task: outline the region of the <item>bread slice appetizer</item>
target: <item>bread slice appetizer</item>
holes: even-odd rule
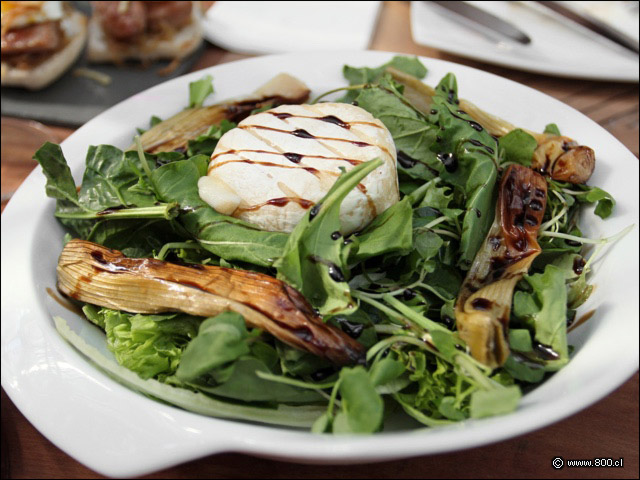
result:
[[[89,26],[89,36],[87,58],[92,63],[120,63],[126,60],[138,60],[144,63],[162,59],[180,60],[193,52],[200,44],[202,40],[201,14],[198,2],[183,1],[92,1],[94,11]]]
[[[57,80],[77,59],[84,47],[87,36],[87,20],[85,16],[71,7],[67,2],[55,1],[2,1],[1,6],[2,10],[1,51],[2,56],[1,67],[1,86],[23,87],[32,90],[42,89]]]

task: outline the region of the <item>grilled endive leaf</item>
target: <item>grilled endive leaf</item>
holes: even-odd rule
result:
[[[228,310],[241,314],[249,325],[262,329],[288,344],[341,365],[360,362],[364,354],[364,347],[341,331],[324,323],[298,291],[273,277],[253,272],[199,265],[184,266],[147,258],[142,259],[126,258],[121,253],[84,240],[72,240],[67,243],[60,256],[57,268],[59,290],[77,300],[118,310],[139,313],[154,313],[177,311],[207,318]]]
[[[177,151],[186,152],[188,141],[194,139],[203,134],[213,125],[217,125],[225,119],[236,123],[250,115],[252,111],[267,107],[271,108],[283,104],[299,104],[307,100],[310,91],[304,83],[287,74],[279,74],[246,98],[239,100],[210,106],[189,108],[168,119],[157,124],[142,134],[140,138],[144,151],[150,153]],[[135,149],[134,144],[129,149]]]
[[[530,169],[519,165],[510,165],[501,181],[494,222],[477,255],[463,283],[456,305],[456,321],[461,338],[466,341],[474,358],[488,366],[495,367],[502,365],[509,355],[508,338],[508,326],[514,286],[528,270],[534,259],[541,251],[536,238],[545,211],[547,184],[544,177]]]
[[[516,130],[521,130],[534,138],[537,143],[537,147],[531,160],[534,168],[556,180],[574,183],[585,183],[591,175],[595,167],[595,153],[590,147],[580,145],[571,139],[549,132],[545,129],[545,133],[539,133],[525,129],[520,129],[509,122],[487,112],[465,99],[459,99],[459,108],[479,123],[493,136],[502,137]],[[425,115],[429,114],[436,91],[430,86],[425,84],[419,79],[390,66],[385,69],[395,80],[404,86],[403,95],[411,104],[415,108]]]

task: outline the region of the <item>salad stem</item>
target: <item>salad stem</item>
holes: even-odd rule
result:
[[[97,219],[101,220],[114,219],[163,219],[170,220],[176,217],[178,212],[178,204],[174,203],[156,205],[151,207],[139,207],[116,209],[107,209],[97,212],[93,211],[85,212],[73,212],[69,213],[63,212],[56,212],[55,215],[58,218],[75,219]]]
[[[154,258],[160,260],[164,260],[170,250],[175,249],[199,249],[203,248],[196,243],[192,242],[172,242],[164,245],[159,252]]]
[[[274,375],[264,371],[256,370],[256,375],[261,378],[266,380],[289,385],[301,388],[318,390],[329,389],[333,387],[337,382],[330,382],[321,384],[317,384],[306,382],[283,376]]]
[[[635,224],[631,224],[620,232],[610,237],[606,237],[598,239],[593,239],[581,237],[576,236],[559,232],[550,232],[548,231],[540,232],[539,236],[544,237],[563,238],[561,239],[569,240],[585,244],[602,244],[611,243],[616,241],[623,237],[630,231],[631,231]]]
[[[366,84],[362,84],[354,85],[346,87],[342,87],[330,90],[318,96],[309,103],[311,104],[315,104],[321,99],[333,93],[344,91],[359,90],[365,88],[369,88],[378,85],[365,83]]]
[[[397,322],[402,326],[405,326],[404,318],[401,314],[368,296],[366,296],[360,291],[352,291],[352,297],[356,298],[378,309],[387,315],[391,319]]]

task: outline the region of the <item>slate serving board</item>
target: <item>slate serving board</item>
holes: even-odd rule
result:
[[[0,94],[2,115],[35,119],[46,123],[78,127],[108,108],[137,93],[155,85],[188,72],[205,49],[203,44],[192,54],[183,60],[171,74],[162,76],[156,72],[169,64],[169,61],[155,62],[145,69],[138,63],[132,62],[120,67],[112,64],[88,64],[84,51],[74,65],[70,68],[54,83],[39,91],[33,91],[12,87],[2,87]],[[73,70],[80,67],[88,68],[110,75],[111,84],[104,86],[89,78],[73,76]],[[88,2],[74,2],[76,7],[86,14],[90,9]]]

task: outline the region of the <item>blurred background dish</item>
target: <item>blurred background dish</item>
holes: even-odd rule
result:
[[[68,126],[78,127],[113,105],[145,89],[169,79],[177,77],[189,71],[201,55],[204,48],[202,42],[194,51],[178,62],[174,62],[170,59],[157,60],[152,63],[128,62],[119,64],[109,63],[94,64],[89,62],[86,50],[75,63],[61,77],[46,88],[36,91],[30,91],[19,88],[3,87],[1,91],[1,109],[2,115],[21,117]],[[76,7],[90,17],[91,7],[88,2],[73,2]]]
[[[533,42],[525,45],[506,39],[502,41],[471,28],[453,13],[432,2],[414,1],[411,7],[411,28],[413,39],[418,44],[436,48],[465,57],[512,68],[558,76],[591,79],[637,82],[639,78],[638,55],[545,7],[537,2],[487,2],[481,1],[465,2],[488,12],[512,24],[527,34]],[[637,9],[629,9],[630,22],[635,22],[637,32],[638,18]]]
[[[210,42],[234,52],[254,54],[262,54],[307,51],[356,50],[363,50],[368,48],[374,31],[381,3],[377,1],[319,1],[297,2],[276,1],[272,2],[254,1],[250,2],[218,1],[206,12],[204,23],[204,35]]]
[[[559,5],[583,17],[626,37],[630,41],[635,43],[635,49],[637,50],[640,37],[639,24],[638,20],[639,16],[639,1],[557,1],[552,3]]]

